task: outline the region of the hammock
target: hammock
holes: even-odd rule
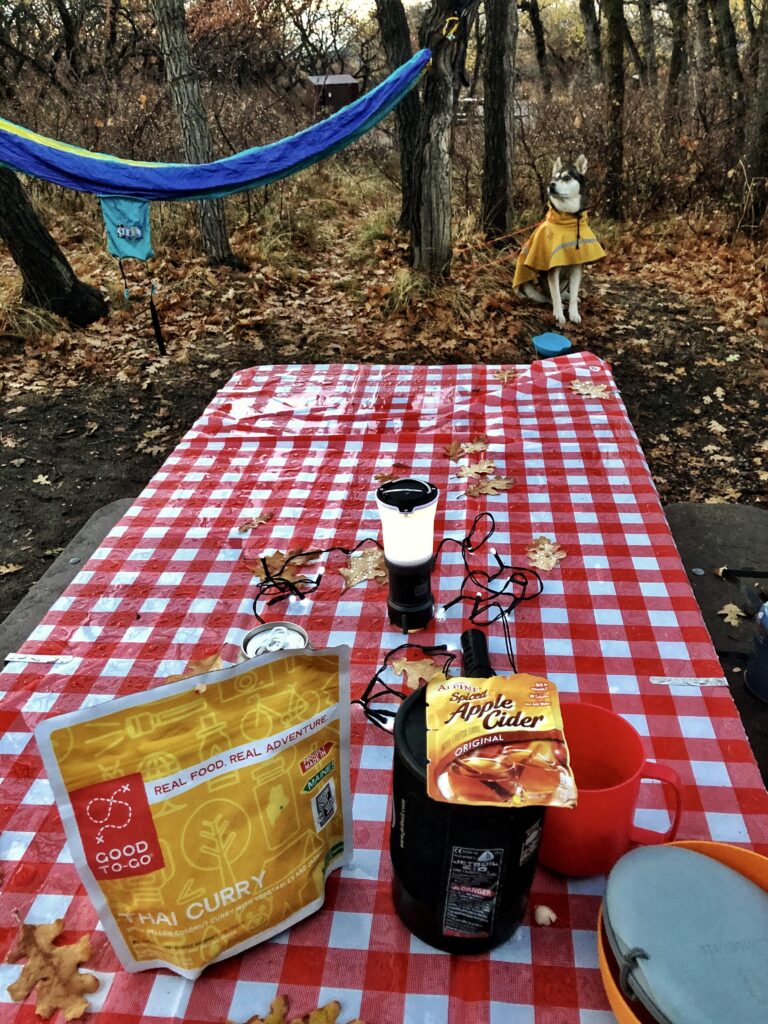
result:
[[[294,135],[265,146],[252,148],[229,157],[205,164],[155,163],[128,160],[86,150],[42,136],[0,118],[0,165],[75,190],[100,195],[147,200],[183,200],[215,198],[262,186],[291,175],[350,145],[384,118],[416,83],[430,60],[430,50],[421,50],[374,89],[326,119]]]

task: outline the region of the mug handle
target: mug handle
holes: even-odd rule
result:
[[[668,784],[673,790],[675,797],[675,809],[672,824],[666,832],[661,832],[632,825],[629,838],[632,843],[649,844],[658,844],[671,841],[677,832],[682,810],[682,783],[679,775],[673,768],[659,763],[645,761],[641,770],[641,779],[654,779]]]

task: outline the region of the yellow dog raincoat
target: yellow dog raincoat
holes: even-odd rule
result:
[[[606,253],[589,227],[587,213],[573,214],[561,213],[550,207],[544,220],[539,224],[523,247],[517,261],[513,284],[515,288],[538,278],[539,274],[555,267],[591,263],[603,258]]]

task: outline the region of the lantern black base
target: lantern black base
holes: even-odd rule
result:
[[[434,617],[434,600],[431,590],[431,580],[432,558],[427,561],[415,566],[403,566],[385,560],[389,575],[389,593],[387,603],[390,622],[406,633],[424,628]]]

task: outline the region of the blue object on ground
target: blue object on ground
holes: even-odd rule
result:
[[[569,339],[559,334],[552,332],[547,332],[540,335],[533,337],[532,341],[537,354],[542,357],[551,357],[565,354],[572,349],[572,344]]]
[[[768,602],[766,602],[757,613],[753,649],[750,655],[745,671],[745,686],[753,695],[764,702],[768,703]]]

